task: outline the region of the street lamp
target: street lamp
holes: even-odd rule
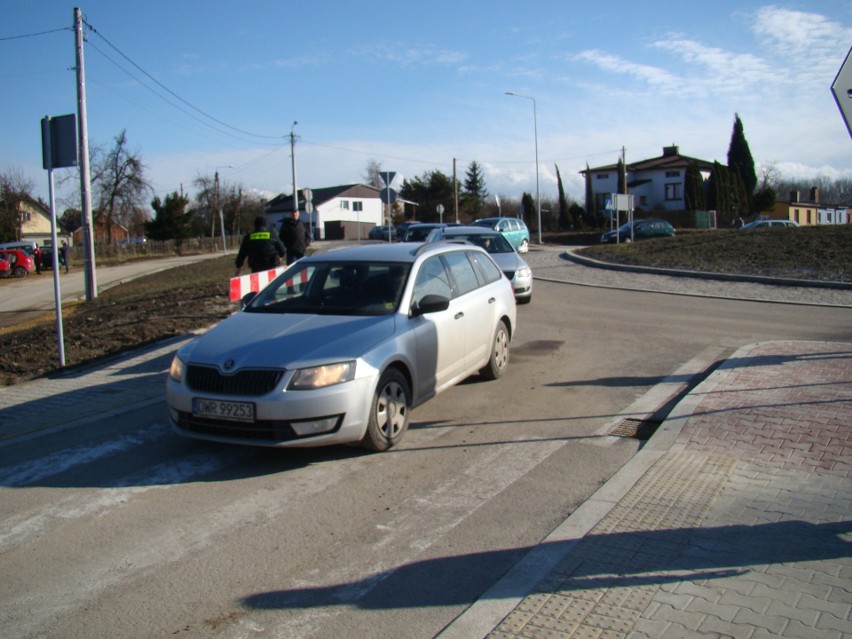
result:
[[[534,128],[535,150],[536,176],[536,205],[537,215],[538,237],[538,244],[542,244],[541,210],[540,201],[539,178],[538,142],[537,139],[537,117],[536,102],[533,97],[509,92],[505,92],[506,95],[528,99],[532,101],[534,113]]]

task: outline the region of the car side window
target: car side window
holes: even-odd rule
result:
[[[434,256],[425,261],[418,272],[414,287],[413,298],[413,304],[419,304],[424,297],[428,295],[438,295],[452,300],[452,289],[447,272],[439,256]]]
[[[503,272],[499,268],[493,261],[478,253],[470,251],[469,256],[471,260],[477,267],[482,278],[485,283],[489,283],[500,280],[503,276]]]
[[[444,255],[456,286],[457,296],[463,295],[479,287],[480,284],[473,266],[467,256],[466,252],[452,252]]]

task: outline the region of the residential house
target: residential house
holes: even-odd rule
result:
[[[25,195],[19,202],[20,237],[17,239],[34,241],[40,246],[50,245],[51,237],[51,217],[50,210],[33,198]],[[57,227],[57,232],[62,234]]]
[[[646,210],[663,209],[670,211],[678,211],[687,209],[685,198],[685,185],[687,169],[691,163],[695,163],[705,180],[709,178],[713,168],[713,162],[690,157],[680,154],[679,146],[664,147],[661,156],[630,163],[625,165],[627,192],[634,197],[634,208]],[[618,190],[619,178],[618,179],[619,163],[582,170],[583,175],[590,174],[595,206],[597,211],[606,211],[606,204]]]
[[[820,202],[820,193],[818,187],[811,187],[808,199],[802,199],[799,191],[792,191],[787,200],[778,199],[768,214],[770,218],[777,219],[791,220],[796,222],[801,226],[841,224],[850,224],[850,212],[848,207]]]
[[[313,230],[315,239],[349,239],[366,238],[368,232],[373,226],[381,225],[386,213],[387,206],[380,199],[380,189],[365,184],[351,184],[339,186],[311,189],[311,206],[306,208],[305,193],[303,189],[299,194],[300,219]],[[293,209],[294,196],[281,194],[266,204],[265,212],[269,225],[278,229],[284,218],[290,214]]]
[[[106,225],[103,221],[93,220],[92,225],[92,234],[94,242],[105,242],[110,238],[113,243],[119,243],[128,242],[130,235],[128,228],[114,221],[108,234]],[[83,245],[83,228],[80,227],[72,233],[73,244]]]

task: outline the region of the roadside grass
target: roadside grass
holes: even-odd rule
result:
[[[606,262],[717,273],[738,274],[839,282],[852,282],[852,225],[773,229],[695,231],[678,233],[672,238],[660,238],[632,243],[597,245],[578,250],[581,255]]]

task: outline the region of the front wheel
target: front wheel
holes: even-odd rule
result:
[[[502,376],[507,368],[509,360],[509,345],[510,339],[508,330],[504,322],[500,321],[496,329],[492,343],[491,352],[488,363],[480,370],[480,374],[487,379],[491,380],[495,380]]]
[[[399,443],[408,427],[411,404],[411,392],[409,384],[405,377],[399,370],[391,368],[383,373],[377,385],[371,405],[367,428],[366,432],[361,442],[361,446],[369,450],[378,451],[384,451]]]

